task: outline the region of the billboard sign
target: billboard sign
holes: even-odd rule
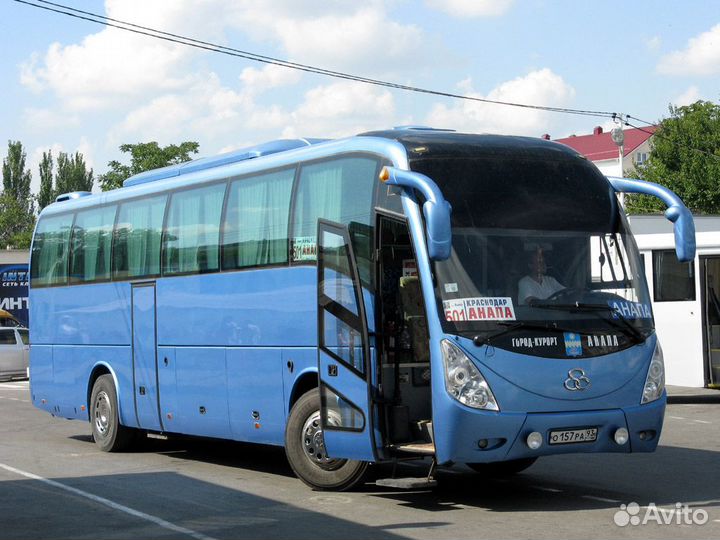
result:
[[[9,312],[25,325],[28,326],[28,292],[29,268],[27,264],[2,264],[0,267],[0,308]]]

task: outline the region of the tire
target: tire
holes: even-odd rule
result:
[[[369,463],[361,461],[328,458],[325,452],[320,421],[320,398],[318,389],[313,389],[299,398],[292,408],[285,432],[285,449],[288,461],[298,478],[315,490],[329,490],[342,491],[350,489],[362,479]]]
[[[481,463],[467,463],[466,465],[478,473],[483,474],[491,478],[497,478],[511,476],[527,469],[537,461],[537,457],[505,461],[503,462]]]
[[[90,420],[93,438],[96,444],[104,452],[116,452],[128,449],[136,437],[136,431],[121,425],[119,421],[117,395],[112,375],[106,374],[97,378],[92,388],[90,407]]]

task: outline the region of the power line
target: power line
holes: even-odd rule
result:
[[[46,0],[13,0],[19,3],[102,25],[170,42],[253,61],[321,75],[383,87],[456,99],[551,112],[587,116],[613,118],[617,116],[615,112],[554,107],[495,100],[429,89],[374,79],[285,60],[208,42],[108,17]]]
[[[626,117],[628,119],[632,119],[647,125],[648,126],[652,126],[656,125],[656,122],[650,122],[636,117],[628,114]]]

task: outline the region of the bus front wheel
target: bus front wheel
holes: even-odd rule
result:
[[[318,389],[314,389],[301,396],[292,408],[285,432],[285,447],[287,458],[294,472],[304,483],[317,490],[335,490],[340,491],[349,489],[362,479],[367,468],[367,462],[332,458],[326,454],[320,419],[320,398]],[[333,421],[331,416],[328,421]]]
[[[102,451],[109,452],[121,451],[129,447],[135,436],[135,430],[121,425],[119,420],[117,395],[112,375],[106,374],[98,377],[93,386],[90,405],[90,420],[92,428],[92,435],[95,442]]]
[[[518,459],[500,462],[482,463],[467,463],[466,465],[475,471],[483,474],[489,477],[499,478],[513,475],[523,471],[533,465],[538,457]]]

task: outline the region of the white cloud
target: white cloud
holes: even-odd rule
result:
[[[29,90],[34,93],[39,93],[44,89],[44,85],[39,76],[37,65],[40,60],[40,55],[35,51],[26,62],[20,64],[20,83]]]
[[[691,86],[681,94],[671,101],[677,106],[685,106],[694,103],[702,98],[699,89],[695,86]]]
[[[245,68],[241,73],[239,79],[243,83],[246,93],[254,95],[270,89],[295,84],[301,80],[301,71],[285,68],[277,65],[269,64],[260,69],[252,68]]]
[[[64,45],[54,42],[43,55],[33,54],[20,68],[21,83],[34,92],[49,91],[55,94],[64,108],[78,111],[95,110],[111,106],[125,105],[143,97],[151,97],[161,92],[177,91],[191,83],[187,73],[188,61],[198,54],[198,49],[105,26],[100,31],[87,35],[80,43]],[[201,39],[221,39],[224,17],[215,17],[213,7],[219,0],[177,0],[170,2],[155,0],[106,0],[105,5],[107,17],[179,34],[186,34]]]
[[[24,124],[27,128],[40,133],[45,133],[57,130],[66,130],[72,127],[77,127],[81,125],[81,118],[75,114],[69,114],[63,111],[53,109],[29,107],[22,112]]]
[[[283,47],[277,56],[341,71],[380,74],[420,67],[416,55],[425,42],[420,28],[390,20],[382,0],[370,0],[355,7],[340,0],[330,0],[315,8],[284,0],[266,0],[227,2],[223,0],[106,0],[106,12],[109,17],[222,44],[226,40],[225,32],[234,32],[233,38],[250,35],[264,42],[269,40]],[[52,44],[43,55],[33,53],[20,68],[21,83],[33,92],[50,92],[59,99],[59,108],[69,111],[91,111],[112,108],[119,110],[132,108],[141,100],[147,102],[192,91],[196,84],[197,62],[193,62],[202,52],[189,47],[108,27],[86,37],[78,44]],[[243,69],[239,79],[250,94],[297,83],[303,77],[301,72],[270,65]],[[242,48],[261,51],[262,47],[255,45]]]
[[[659,73],[671,75],[710,75],[720,73],[720,23],[708,31],[690,39],[685,49],[680,51],[675,51],[663,57],[657,67]]]
[[[117,102],[119,98],[136,98],[149,91],[177,89],[184,84],[185,75],[175,68],[188,54],[180,45],[171,45],[111,28],[86,37],[80,45],[62,45],[56,42],[50,46],[40,66],[37,61],[23,66],[23,82],[35,91],[50,90],[57,94],[64,106],[71,110],[85,110],[101,108]]]
[[[277,131],[286,125],[290,114],[277,105],[264,106],[255,102],[255,95],[269,82],[262,74],[255,73],[245,78],[252,79],[252,85],[236,90],[224,85],[216,73],[197,75],[190,86],[182,92],[164,94],[156,97],[129,112],[110,132],[110,143],[113,147],[129,140],[156,140],[162,144],[184,140],[203,141],[203,149],[215,141],[232,139],[250,131]]]
[[[650,51],[658,51],[662,43],[661,37],[656,35],[645,40],[645,47]]]
[[[321,3],[327,10],[309,11],[305,9],[307,4],[298,2],[292,3],[259,0],[258,2],[244,3],[235,11],[235,25],[250,33],[257,38],[279,42],[287,55],[287,59],[338,71],[353,72],[370,70],[374,73],[394,72],[407,66],[417,67],[418,61],[416,53],[424,44],[424,33],[415,25],[398,23],[389,18],[383,2],[376,0],[350,5],[346,2]]]
[[[117,143],[133,137],[143,141],[151,140],[168,141],[181,137],[187,137],[187,133],[192,133],[197,124],[214,124],[218,132],[226,132],[225,127],[229,121],[238,116],[238,107],[243,103],[243,96],[228,88],[223,87],[216,75],[206,77],[197,77],[191,86],[180,92],[163,94],[156,97],[130,111],[121,123],[114,128],[110,138]],[[193,141],[200,135],[193,133]]]
[[[289,115],[288,125],[283,132],[283,137],[312,137],[316,136],[337,138],[356,134],[356,133],[390,125],[396,114],[393,96],[389,91],[360,83],[348,81],[342,81],[310,89],[305,95],[303,103]]]
[[[512,5],[515,0],[426,0],[426,3],[429,7],[443,11],[455,17],[481,17],[498,16],[504,14]]]
[[[455,129],[459,131],[531,135],[535,136],[547,131],[554,120],[553,113],[538,110],[512,107],[464,100],[450,105],[439,103],[434,106],[427,117],[427,123],[435,127]],[[459,84],[461,91],[467,96],[507,102],[548,106],[567,106],[575,97],[575,90],[558,75],[545,68],[503,83],[484,96],[472,88],[472,81],[467,79]]]

